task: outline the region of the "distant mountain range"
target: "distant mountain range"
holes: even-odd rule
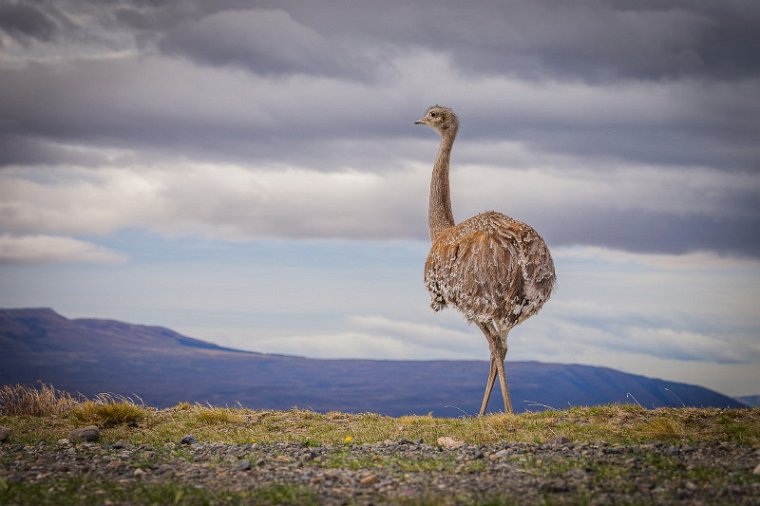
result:
[[[140,397],[147,404],[164,408],[182,401],[210,403],[214,405],[238,405],[258,409],[285,409],[296,407],[319,411],[374,412],[390,415],[431,413],[436,416],[458,416],[477,413],[488,368],[486,361],[325,360],[249,352],[226,348],[181,335],[166,328],[95,319],[68,319],[49,309],[0,309],[0,384],[47,382],[58,388],[91,396],[101,392]],[[520,411],[611,403],[638,403],[645,407],[689,406],[743,407],[736,400],[702,387],[623,373],[609,368],[532,362],[507,362],[507,368],[515,410]],[[500,411],[501,397],[496,387],[489,408]]]
[[[756,406],[760,406],[760,394],[756,395],[751,395],[735,397],[735,399],[741,403],[745,404],[745,405],[754,407]]]

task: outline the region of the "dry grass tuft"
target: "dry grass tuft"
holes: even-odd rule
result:
[[[146,418],[149,414],[148,410],[142,406],[134,404],[131,399],[123,398],[116,399],[112,397],[100,395],[95,401],[88,400],[75,407],[71,413],[78,422],[92,424],[102,427],[110,427],[123,424],[134,425]]]
[[[200,422],[207,425],[230,424],[239,424],[245,421],[240,409],[207,407],[198,404],[195,408],[195,418]]]
[[[56,389],[51,385],[40,383],[34,387],[20,384],[10,385],[3,385],[0,389],[0,415],[15,416],[24,415],[41,417],[61,414],[69,412],[79,404],[79,400],[75,398],[66,392]]]

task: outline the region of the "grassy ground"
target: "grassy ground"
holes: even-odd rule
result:
[[[516,441],[543,443],[559,436],[577,442],[603,441],[618,444],[630,444],[650,442],[692,442],[723,441],[752,446],[760,444],[760,409],[664,408],[649,410],[634,405],[612,405],[514,415],[494,414],[479,418],[436,418],[428,416],[407,416],[396,418],[369,413],[351,414],[334,412],[323,414],[302,410],[277,411],[224,408],[185,404],[162,410],[145,407],[122,401],[103,404],[87,401],[66,412],[46,415],[0,415],[0,424],[10,428],[14,439],[20,442],[56,441],[66,437],[73,428],[91,424],[100,426],[103,441],[126,440],[133,444],[159,446],[168,442],[178,442],[185,434],[192,434],[199,440],[210,442],[244,443],[295,442],[317,445],[349,442],[359,444],[403,439],[418,440],[433,444],[442,436],[473,444]]]
[[[304,410],[274,411],[216,407],[185,403],[161,410],[144,406],[129,399],[105,396],[90,400],[77,398],[46,385],[33,389],[17,386],[0,387],[0,425],[10,429],[8,444],[54,443],[67,437],[73,428],[96,424],[101,429],[101,442],[108,444],[124,439],[133,445],[148,445],[160,453],[183,451],[175,446],[185,435],[191,434],[200,442],[245,443],[295,442],[313,446],[334,445],[345,448],[358,444],[405,440],[438,444],[442,438],[473,444],[512,442],[542,443],[563,437],[577,443],[598,442],[628,445],[663,442],[673,444],[724,442],[753,447],[760,446],[760,409],[665,408],[649,410],[633,405],[612,405],[514,415],[494,414],[478,418],[434,418],[430,416],[387,417],[375,414],[318,413]],[[145,504],[317,504],[318,500],[310,489],[278,483],[248,491],[203,490],[176,483],[125,486],[106,482],[95,487],[84,478],[33,484],[6,484],[0,475],[0,503],[41,504],[77,504],[81,501],[99,503],[103,497],[116,504],[134,501]],[[478,473],[485,464],[481,460],[468,463],[472,468],[463,469],[443,455],[434,459],[399,458],[395,456],[360,457],[338,449],[319,462],[320,467],[358,470],[363,469],[391,468],[403,473],[432,471]],[[531,462],[521,462],[520,466],[542,475],[560,474],[567,469],[545,468],[547,464],[542,461],[529,469]],[[615,470],[594,470],[599,476],[614,475]],[[551,462],[551,466],[576,466],[573,462]],[[652,463],[653,468],[666,468],[670,461]],[[407,504],[427,504],[425,497],[415,499]],[[594,462],[583,462],[575,467],[593,468]],[[471,504],[487,504],[490,500],[478,500]],[[683,478],[697,480],[694,476],[684,474]]]

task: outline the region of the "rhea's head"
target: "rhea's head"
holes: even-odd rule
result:
[[[456,134],[458,127],[458,119],[455,113],[450,108],[442,106],[436,105],[429,108],[420,119],[415,122],[415,124],[424,124],[438,131],[441,135],[448,134]]]

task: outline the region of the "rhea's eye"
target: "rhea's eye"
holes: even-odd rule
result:
[[[434,117],[433,118],[437,116],[437,113],[435,112],[431,112],[429,113],[430,117]]]

